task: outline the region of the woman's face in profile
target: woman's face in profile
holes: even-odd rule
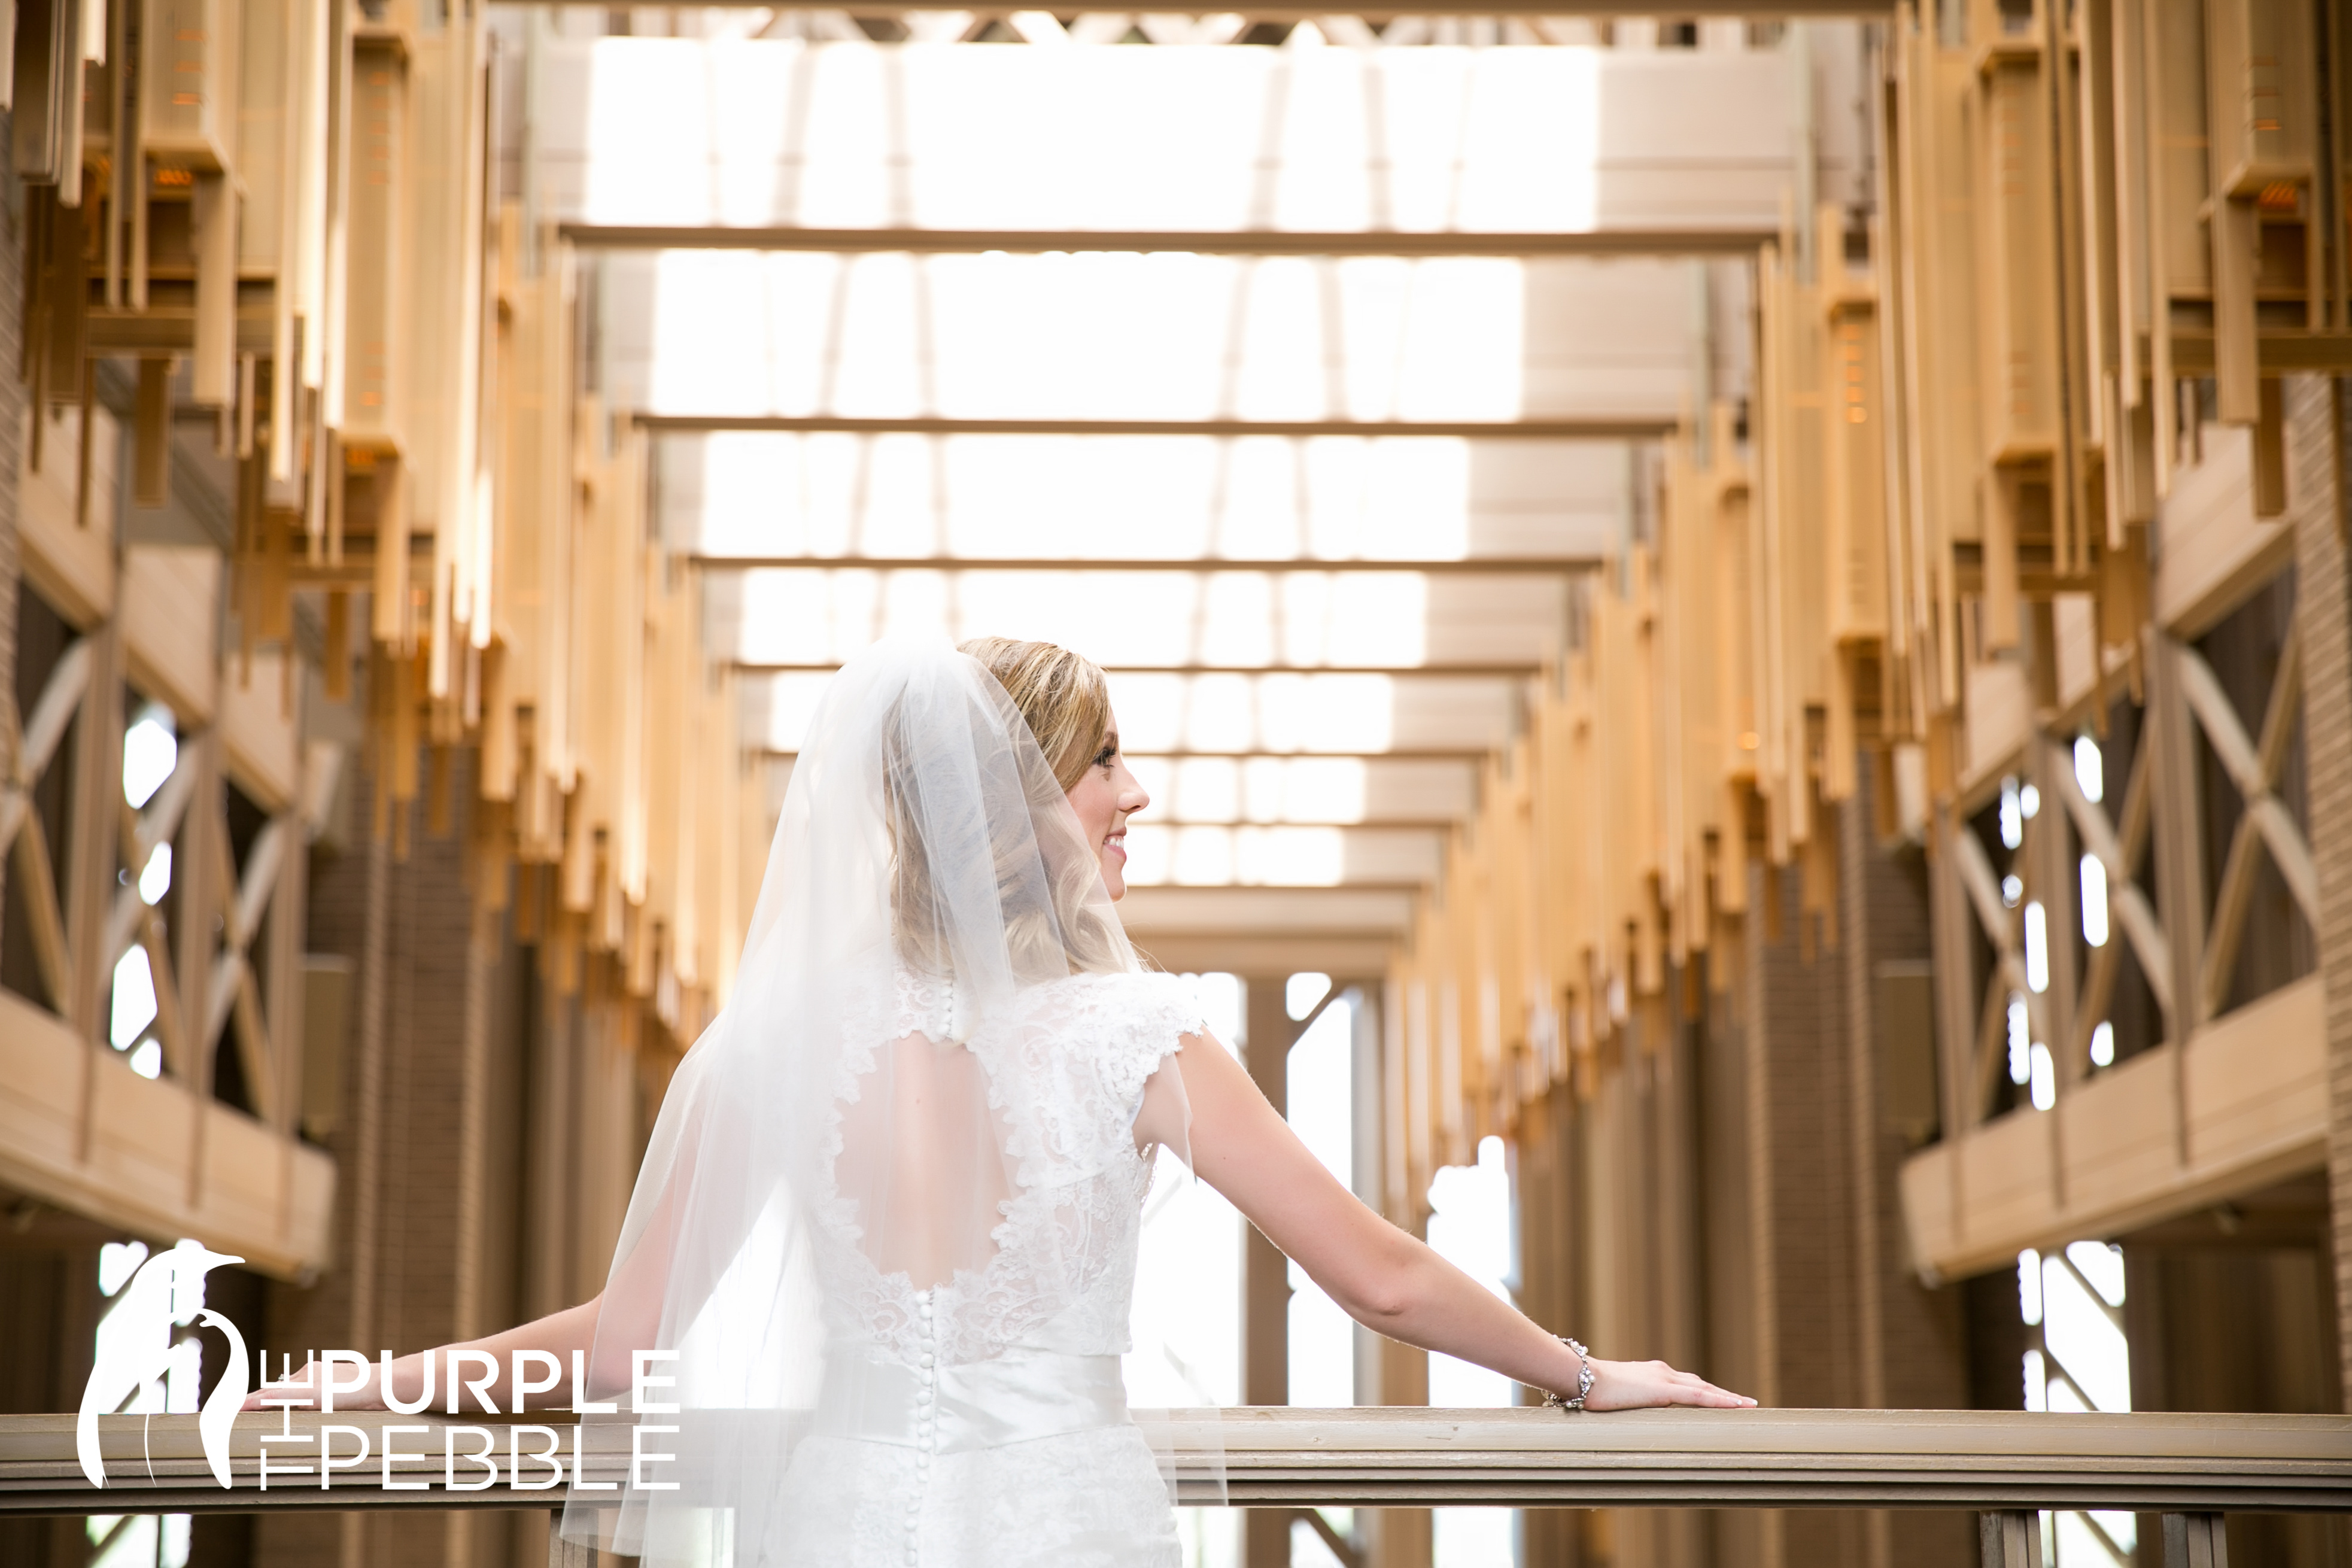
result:
[[[1095,847],[1106,889],[1112,900],[1119,900],[1126,891],[1124,871],[1127,857],[1125,836],[1128,820],[1149,806],[1150,797],[1130,772],[1120,748],[1118,722],[1113,714],[1102,746],[1079,779],[1067,791],[1068,799],[1090,843]]]

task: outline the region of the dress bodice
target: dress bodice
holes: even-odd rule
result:
[[[1199,1010],[1178,978],[1161,973],[1091,973],[1034,986],[978,1020],[959,1019],[957,1001],[944,984],[898,968],[874,1007],[852,1024],[815,1199],[815,1259],[828,1334],[836,1344],[858,1344],[912,1365],[930,1355],[950,1365],[986,1361],[1015,1349],[1087,1356],[1126,1352],[1143,1205],[1154,1163],[1136,1149],[1133,1129],[1148,1080],[1201,1026]],[[861,1205],[840,1192],[845,1110],[870,1089],[878,1052],[908,1045],[970,1051],[982,1070],[1010,1194],[998,1204],[989,1258],[921,1290],[905,1271],[884,1272],[869,1257]]]

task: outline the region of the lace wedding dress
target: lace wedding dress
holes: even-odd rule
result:
[[[1073,1568],[1173,1568],[1181,1560],[1168,1487],[1150,1447],[1127,1415],[1118,1357],[1127,1351],[1142,1206],[1153,1166],[1132,1132],[1148,1079],[1169,1064],[1181,1037],[1201,1029],[1198,1009],[1173,976],[1142,973],[1081,975],[1033,987],[1013,1009],[955,1047],[951,998],[901,972],[894,1016],[869,1035],[898,1050],[968,1049],[984,1069],[1013,1183],[986,1265],[919,1290],[905,1271],[884,1274],[864,1251],[856,1205],[828,1184],[817,1205],[816,1258],[830,1341],[814,1433],[799,1445],[784,1480],[782,1513],[795,1525],[780,1560],[786,1564],[976,1568],[1050,1563]],[[851,1105],[877,1063],[872,1050],[845,1054],[839,1099]]]
[[[1180,981],[1142,971],[1105,889],[1097,855],[1019,712],[986,669],[942,642],[905,641],[869,647],[834,676],[794,765],[730,996],[668,1083],[599,1305],[581,1436],[588,1449],[628,1457],[625,1480],[572,1473],[561,1533],[656,1568],[1162,1565],[1179,1561],[1169,1479],[1179,1460],[1129,1417],[1120,1377],[1150,1163],[1135,1147],[1139,1106],[1171,1143],[1186,1123],[1172,1056],[1200,1021]],[[1187,1490],[1215,1495],[1214,1436],[1188,1426],[1181,1458]]]

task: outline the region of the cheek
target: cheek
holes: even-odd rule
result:
[[[1090,840],[1098,840],[1107,830],[1111,809],[1099,776],[1092,772],[1068,793],[1068,798],[1076,815]]]

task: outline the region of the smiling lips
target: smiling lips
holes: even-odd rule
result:
[[[1116,851],[1123,861],[1127,857],[1127,852],[1124,846],[1125,829],[1121,828],[1105,836],[1104,844],[1106,848]]]

